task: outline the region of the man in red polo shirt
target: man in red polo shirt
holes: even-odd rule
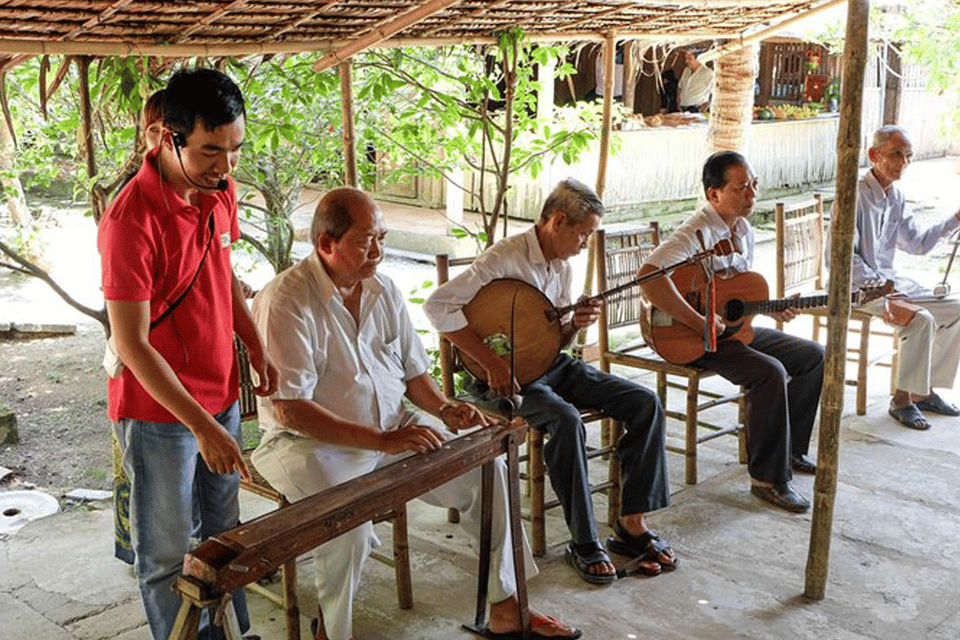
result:
[[[160,145],[148,154],[137,176],[123,189],[101,221],[98,237],[102,266],[102,284],[117,354],[125,366],[108,387],[108,412],[123,450],[123,465],[131,481],[130,520],[135,566],[148,621],[155,639],[167,639],[180,606],[180,597],[171,589],[190,544],[194,503],[198,506],[202,539],[238,524],[238,477],[249,478],[240,450],[237,372],[233,349],[234,331],[246,345],[259,380],[258,394],[274,392],[277,371],[267,358],[230,263],[230,246],[239,236],[234,188],[229,176],[238,161],[245,134],[243,97],[238,87],[225,75],[211,68],[178,71],[170,80],[164,93],[164,133]],[[242,630],[250,626],[243,594],[240,590],[233,597]],[[200,637],[222,637],[222,631],[202,620]]]

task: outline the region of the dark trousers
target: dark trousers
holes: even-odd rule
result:
[[[735,340],[720,342],[716,352],[706,354],[693,363],[716,373],[744,389],[747,408],[746,425],[749,474],[756,480],[778,484],[787,483],[792,477],[789,456],[807,454],[822,387],[824,358],[824,348],[818,343],[771,329],[757,328],[754,341],[749,346]]]
[[[622,468],[622,514],[647,513],[670,505],[669,483],[665,458],[665,430],[663,409],[655,393],[623,378],[605,373],[563,353],[545,375],[524,387],[521,393],[523,400],[519,413],[531,425],[547,432],[550,436],[544,447],[544,458],[548,468],[551,484],[559,500],[574,543],[583,544],[598,540],[589,485],[586,452],[586,430],[579,413],[580,409],[600,409],[623,425],[624,433],[616,445]]]

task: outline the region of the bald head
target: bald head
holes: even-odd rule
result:
[[[364,192],[355,188],[345,187],[331,190],[322,197],[316,208],[311,227],[311,238],[316,248],[323,233],[328,234],[334,241],[339,241],[348,230],[352,227],[358,216],[373,212],[378,216],[379,210],[375,202]]]

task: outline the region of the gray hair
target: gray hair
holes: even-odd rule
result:
[[[355,198],[359,196],[370,197],[360,191],[352,188],[339,188],[327,192],[318,203],[313,218],[310,231],[312,240],[315,247],[319,247],[319,238],[324,232],[337,242],[351,229],[353,222],[353,217],[351,213],[351,205],[356,202]]]
[[[874,132],[872,142],[872,148],[879,149],[894,135],[898,135],[906,141],[909,141],[909,137],[905,129],[899,125],[889,124],[881,127]]]
[[[574,178],[567,178],[558,183],[544,202],[540,216],[540,220],[547,220],[555,211],[563,211],[567,216],[569,224],[579,224],[592,214],[602,217],[604,212],[604,205],[594,190]]]

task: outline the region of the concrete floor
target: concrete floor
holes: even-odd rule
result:
[[[679,570],[653,578],[626,578],[604,588],[580,582],[563,557],[566,531],[556,514],[548,518],[548,554],[538,562],[542,574],[530,582],[531,603],[584,629],[584,638],[622,639],[854,639],[858,638],[954,640],[960,637],[960,537],[958,531],[960,451],[956,419],[933,417],[933,430],[919,433],[898,426],[886,416],[886,383],[881,372],[874,372],[868,415],[843,418],[840,470],[826,599],[813,603],[802,599],[811,515],[794,515],[768,507],[749,494],[747,472],[736,462],[736,440],[727,437],[701,446],[700,484],[683,485],[681,456],[668,456],[674,504],[650,517],[653,524],[681,557]],[[38,519],[0,542],[0,638],[12,640],[106,639],[143,640],[149,639],[133,575],[127,566],[112,558],[112,512],[109,503]],[[413,571],[414,608],[399,610],[390,567],[369,561],[356,605],[355,630],[358,640],[475,638],[458,627],[473,617],[475,558],[458,526],[447,524],[443,510],[412,504],[410,529]],[[284,639],[282,612],[263,598],[250,595],[255,631],[266,639]],[[311,561],[307,555],[300,560],[299,593],[303,612],[314,611]],[[244,493],[243,508],[247,518],[271,507]],[[801,476],[795,481],[802,494],[812,496],[813,477]],[[389,527],[380,524],[383,541],[389,545]],[[596,512],[606,513],[602,499]],[[845,404],[852,407],[852,389]]]

